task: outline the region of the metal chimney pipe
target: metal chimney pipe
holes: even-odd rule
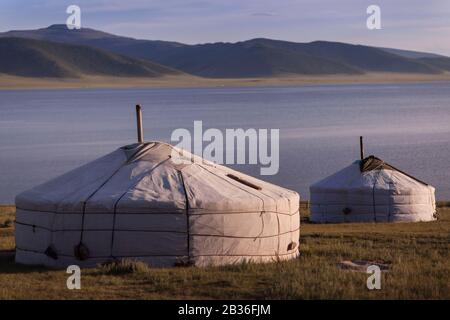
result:
[[[142,110],[140,105],[136,105],[136,111],[137,127],[137,131],[138,143],[143,143],[144,137],[143,139],[143,134],[142,115]]]
[[[362,161],[364,158],[364,151],[363,140],[363,136],[360,136],[360,156]]]

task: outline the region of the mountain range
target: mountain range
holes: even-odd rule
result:
[[[92,29],[69,30],[65,25],[53,25],[43,29],[11,31],[0,33],[0,73],[33,77],[76,77],[84,74],[143,77],[154,77],[187,73],[196,76],[214,78],[232,78],[271,77],[283,75],[327,75],[336,74],[349,75],[382,72],[434,74],[450,71],[450,58],[430,53],[325,41],[301,43],[261,38],[233,43],[222,42],[192,45],[175,42],[154,40],[142,40],[119,36]]]

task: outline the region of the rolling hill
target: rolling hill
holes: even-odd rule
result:
[[[22,30],[0,33],[0,37],[17,37],[88,46],[118,54],[135,59],[140,59],[167,66],[175,73],[175,69],[191,74],[204,77],[219,78],[272,77],[282,75],[302,75],[363,74],[369,72],[385,72],[427,74],[437,74],[449,70],[450,58],[427,53],[396,49],[384,48],[325,41],[318,41],[307,43],[299,43],[261,38],[233,43],[215,43],[191,45],[168,41],[142,40],[119,36],[87,28],[83,28],[79,30],[68,30],[65,25],[53,25],[47,28],[32,30]]]
[[[16,37],[50,41],[71,44],[86,45],[102,49],[140,59],[145,58],[149,59],[150,54],[164,55],[174,48],[181,47],[186,45],[177,42],[145,40],[139,40],[132,38],[120,36],[88,28],[83,28],[79,30],[71,30],[67,29],[66,25],[60,24],[56,24],[48,27],[32,30],[16,30],[0,33],[0,37]]]
[[[297,43],[266,39],[254,39],[247,41],[232,44],[226,43],[219,43],[179,47],[173,49],[164,55],[160,55],[150,52],[148,58],[158,62],[195,75],[210,77],[240,77],[271,76],[283,74],[361,74],[367,72],[382,72],[425,73],[430,74],[442,72],[439,68],[423,61],[406,58],[372,47],[332,42],[319,41],[308,43]]]
[[[384,51],[374,47],[335,42],[321,41],[316,41],[308,43],[295,43],[291,42],[266,39],[255,39],[248,41],[254,43],[262,43],[268,46],[287,49],[298,52],[303,52],[311,56],[338,61],[341,63],[366,71],[379,72],[394,72],[417,73],[438,73],[439,70],[420,61],[404,57]]]
[[[432,53],[418,51],[404,50],[400,49],[388,48],[379,47],[379,49],[381,49],[387,52],[402,56],[404,57],[416,59],[425,58],[429,58],[446,57],[441,55]]]
[[[287,74],[304,74],[308,75],[323,74],[358,74],[363,73],[363,71],[350,65],[326,58],[313,56],[303,52],[290,50],[258,43],[250,43],[246,42],[234,44],[219,43],[181,47],[163,56],[156,55],[152,55],[151,59],[191,74],[205,77],[220,78],[265,77]]]
[[[434,66],[434,67],[448,71],[450,71],[450,58],[446,57],[424,57],[419,59],[421,60],[421,61],[427,64]]]
[[[137,77],[157,77],[165,75],[180,74],[180,72],[164,66],[147,61],[140,60],[124,56],[87,46],[77,45],[71,45],[40,40],[20,38],[0,38],[0,73],[19,76],[34,77],[78,77],[84,75],[93,75]]]

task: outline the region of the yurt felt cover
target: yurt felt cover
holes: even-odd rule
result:
[[[430,221],[436,219],[435,188],[397,169],[378,158],[371,156],[361,161],[356,161],[351,165],[324,179],[310,186],[311,208],[311,222],[365,222],[369,221],[382,222],[399,222]]]
[[[248,261],[263,262],[294,258],[298,255],[299,225],[299,197],[297,193],[210,162],[161,142],[152,142],[127,146],[21,194],[16,197],[17,214],[16,221],[16,261],[21,263],[63,266],[70,264],[90,265],[121,258],[135,258],[157,266],[168,266],[176,264],[216,265]],[[80,244],[89,250],[87,256],[81,262],[74,257]],[[173,154],[184,159],[183,163],[174,160]]]

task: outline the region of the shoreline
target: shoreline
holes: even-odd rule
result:
[[[13,76],[0,74],[0,90],[58,89],[78,89],[101,88],[105,89],[122,88],[199,88],[206,87],[210,88],[233,87],[287,86],[323,85],[354,84],[383,84],[406,83],[441,82],[450,81],[450,72],[446,72],[441,74],[415,74],[393,73],[369,73],[361,75],[345,75],[307,76],[303,75],[299,76],[283,76],[264,78],[204,78],[188,75],[172,76],[168,76],[157,78],[137,78],[119,77],[85,76],[78,78],[33,78]]]

